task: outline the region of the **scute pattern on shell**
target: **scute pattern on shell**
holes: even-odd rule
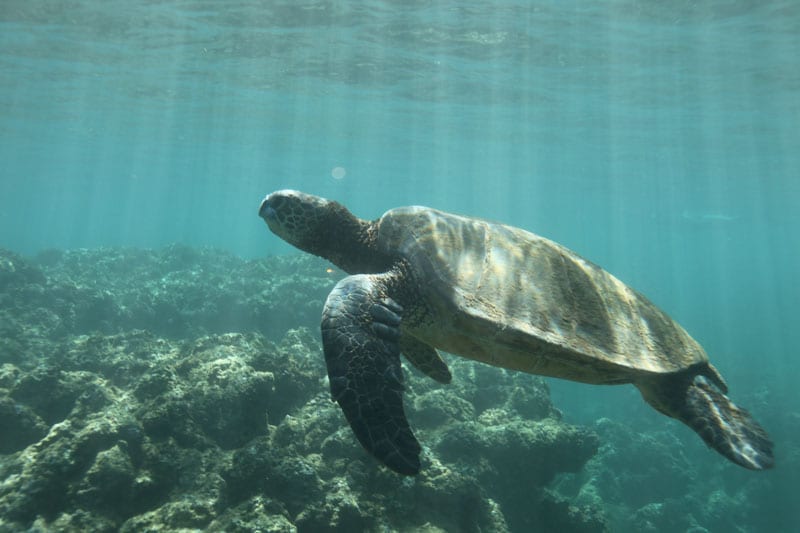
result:
[[[443,349],[498,366],[592,383],[625,382],[631,374],[673,372],[708,360],[704,350],[676,323],[647,299],[602,269],[559,244],[524,230],[479,219],[463,217],[423,207],[405,207],[389,211],[380,219],[378,241],[383,250],[400,254],[410,265],[417,285],[423,287],[425,306],[436,314],[435,325],[415,324],[420,337]]]

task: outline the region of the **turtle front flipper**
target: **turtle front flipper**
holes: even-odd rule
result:
[[[375,275],[354,275],[343,279],[334,288],[326,300],[321,321],[322,338],[332,397],[338,403],[356,436],[366,450],[394,471],[407,476],[419,473],[421,448],[410,428],[403,409],[403,377],[400,362],[400,327],[402,308],[386,294],[385,284],[388,274]]]
[[[400,348],[402,353],[413,366],[428,376],[437,381],[444,384],[448,384],[452,381],[452,376],[447,365],[435,348],[407,334],[401,337],[400,342]]]

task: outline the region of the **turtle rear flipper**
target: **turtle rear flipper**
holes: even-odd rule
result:
[[[431,346],[408,335],[402,335],[400,342],[400,347],[403,354],[410,363],[416,368],[439,383],[448,384],[452,381],[452,376],[446,363],[436,349]]]
[[[760,470],[771,468],[774,464],[773,444],[766,432],[746,410],[735,405],[707,376],[715,377],[707,369],[701,368],[668,376],[663,376],[645,386],[638,384],[646,401],[661,412],[679,420],[691,428],[712,448],[733,462],[749,469]],[[720,387],[725,387],[724,382],[719,382]]]
[[[707,444],[732,461],[744,467],[755,470],[770,469],[774,464],[773,445],[766,432],[752,417],[747,411],[738,407],[703,376],[698,375],[694,377],[686,392],[686,408],[680,419],[699,434]]]
[[[399,355],[400,324],[402,308],[385,294],[384,282],[388,274],[376,275],[353,275],[341,280],[330,293],[324,307],[321,325],[323,346],[333,399],[338,403],[356,436],[365,449],[395,472],[406,475],[414,475],[419,473],[421,448],[410,428],[403,409],[403,378]]]

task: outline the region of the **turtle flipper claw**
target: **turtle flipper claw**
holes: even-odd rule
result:
[[[333,399],[338,403],[356,436],[365,449],[395,472],[406,475],[413,475],[419,472],[421,447],[411,431],[403,409],[403,376],[399,358],[400,352],[399,342],[402,307],[383,295],[383,275],[353,275],[341,280],[329,295],[324,307],[321,326],[323,346]]]

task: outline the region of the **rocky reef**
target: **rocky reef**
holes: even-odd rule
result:
[[[601,445],[600,435],[614,436],[614,427],[588,428],[567,424],[552,403],[545,380],[450,357],[453,383],[444,387],[408,369],[407,413],[424,448],[422,474],[412,478],[401,477],[379,465],[359,447],[340,411],[330,400],[317,329],[323,300],[341,274],[314,258],[298,256],[246,261],[218,251],[174,246],[154,251],[118,249],[44,252],[31,260],[0,250],[0,531],[348,531],[502,532],[531,531],[595,532],[608,529],[604,499],[617,497],[596,483],[604,466],[586,472]]]
[[[796,442],[796,435],[800,434],[800,417],[796,413],[781,417],[772,409],[762,409],[775,414],[763,418],[780,448],[775,469],[767,472],[752,472],[717,458],[697,440],[692,432],[671,421],[647,427],[647,421],[635,419],[623,422],[602,417],[591,426],[599,436],[601,445],[598,451],[579,472],[559,477],[555,485],[558,491],[576,506],[601,507],[610,530],[651,533],[674,532],[708,533],[722,531],[729,532],[796,531],[800,525],[800,511],[794,502],[796,482],[800,474],[800,447]],[[757,405],[757,398],[749,398],[749,405]]]

